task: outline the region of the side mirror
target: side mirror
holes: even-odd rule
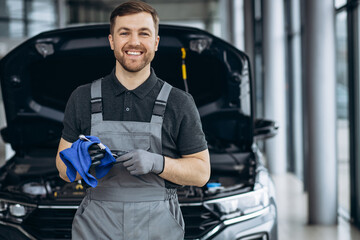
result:
[[[256,119],[255,122],[254,136],[255,140],[262,140],[267,139],[273,137],[277,134],[279,126],[278,126],[276,122],[270,120],[262,119]]]

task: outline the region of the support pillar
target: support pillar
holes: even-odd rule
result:
[[[263,1],[263,43],[264,65],[264,102],[265,118],[275,120],[279,126],[279,130],[277,136],[265,142],[265,148],[268,166],[271,173],[276,174],[281,174],[286,173],[287,168],[286,153],[287,146],[286,135],[287,128],[286,119],[286,86],[285,81],[286,77],[285,66],[285,39],[284,12],[284,5],[283,0],[273,0],[271,1]]]
[[[304,144],[307,144],[308,153],[303,154],[308,156],[307,168],[309,198],[308,199],[308,220],[310,224],[324,224],[329,225],[337,223],[337,174],[336,151],[336,93],[335,88],[336,84],[335,65],[335,38],[334,9],[333,0],[325,0],[319,1],[305,0],[304,5],[304,10],[305,24],[304,28],[305,40],[305,71],[305,85],[303,98],[306,98],[305,104],[306,118]]]

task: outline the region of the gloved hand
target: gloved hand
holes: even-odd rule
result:
[[[98,144],[93,143],[88,149],[88,152],[91,158],[91,166],[93,167],[98,166],[101,162],[101,158],[102,160],[105,156],[105,149],[101,149],[98,145]]]
[[[144,150],[138,149],[125,154],[117,158],[117,162],[122,162],[124,167],[126,167],[128,171],[129,171],[131,175],[141,175],[146,174],[152,172],[156,174],[159,174],[163,172],[164,166],[164,156],[163,156],[159,154],[149,152]]]

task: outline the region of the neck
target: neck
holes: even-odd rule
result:
[[[133,90],[135,89],[147,80],[150,75],[151,71],[150,70],[150,64],[138,72],[129,72],[125,70],[117,61],[116,66],[115,74],[118,80],[125,88],[129,90]]]

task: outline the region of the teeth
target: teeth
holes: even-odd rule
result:
[[[139,55],[142,53],[138,52],[134,52],[128,51],[127,54],[132,55]]]

